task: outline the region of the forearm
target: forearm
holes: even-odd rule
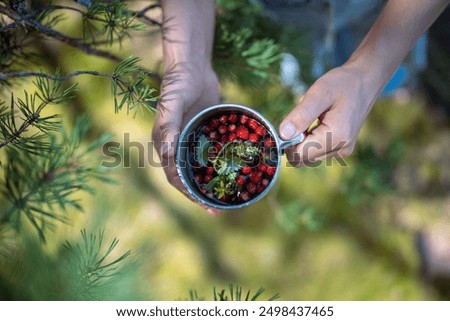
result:
[[[164,64],[166,68],[178,63],[187,63],[200,65],[210,64],[211,60],[214,37],[215,15],[215,0],[162,0],[161,3],[163,14],[163,26],[162,30],[163,36],[163,50]]]
[[[366,74],[370,86],[380,92],[417,40],[430,26],[450,1],[446,0],[389,0],[381,14],[360,45],[348,61],[348,64],[356,67]]]

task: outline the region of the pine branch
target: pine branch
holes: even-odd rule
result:
[[[23,216],[34,226],[41,240],[45,242],[45,232],[54,227],[55,220],[68,224],[69,220],[66,215],[68,207],[82,212],[80,200],[73,198],[74,193],[81,191],[94,192],[89,183],[89,179],[97,179],[108,182],[109,178],[103,175],[101,167],[89,165],[94,150],[111,138],[106,134],[86,147],[82,147],[82,143],[87,133],[89,124],[86,118],[81,117],[76,120],[73,129],[70,133],[63,132],[58,135],[46,135],[35,141],[36,148],[40,148],[40,154],[36,155],[30,153],[19,146],[7,148],[3,179],[0,185],[0,192],[10,205],[3,208],[0,217],[0,225],[11,222],[17,229],[21,226],[20,221]],[[48,146],[41,149],[40,145]]]
[[[156,26],[162,27],[162,23],[159,21],[157,21],[145,15],[148,11],[156,8],[160,7],[160,4],[158,3],[156,4],[148,5],[148,6],[139,11],[131,11],[134,13],[137,18],[141,18],[145,20],[147,22],[153,25],[158,25]]]
[[[29,71],[25,71],[6,73],[0,73],[0,82],[15,78],[33,77],[37,77],[36,85],[41,94],[32,95],[33,98],[24,102],[20,101],[22,114],[26,116],[24,121],[19,128],[9,126],[9,130],[3,130],[3,134],[4,140],[0,142],[0,149],[15,141],[20,138],[22,134],[26,132],[29,127],[36,124],[40,117],[42,110],[50,103],[56,104],[66,102],[72,95],[76,87],[76,84],[61,92],[59,92],[62,82],[74,77],[82,75],[87,75],[110,78],[112,94],[114,98],[115,111],[118,112],[126,105],[128,113],[136,107],[143,107],[152,111],[155,109],[153,105],[157,98],[155,94],[156,90],[150,86],[144,83],[147,73],[141,71],[137,65],[139,58],[133,57],[129,57],[123,61],[118,65],[113,73],[109,74],[96,71],[84,70],[76,71],[64,76],[58,74],[52,75],[41,72]],[[42,99],[40,104],[36,109],[34,106],[36,98]],[[3,115],[0,119],[0,128],[4,122],[8,115]],[[11,105],[11,110],[14,110],[14,100],[12,96]],[[15,117],[13,112],[9,116],[12,122]],[[53,84],[49,84],[49,80],[53,80]]]
[[[67,241],[64,246],[70,253],[72,262],[71,266],[77,277],[77,287],[81,290],[80,293],[83,297],[92,299],[95,298],[95,289],[102,285],[106,281],[116,276],[120,269],[120,264],[132,253],[128,250],[117,258],[108,262],[107,261],[116,247],[119,241],[116,237],[105,250],[103,247],[104,235],[104,231],[99,231],[97,235],[91,234],[89,236],[84,228],[81,232],[82,238],[82,243],[78,243],[74,245]]]
[[[25,15],[21,15],[21,14],[4,6],[0,6],[0,13],[2,13],[14,20],[14,22],[1,28],[0,32],[6,31],[22,23],[31,27],[40,33],[50,38],[55,39],[72,47],[77,48],[90,55],[93,55],[105,58],[120,63],[123,59],[111,53],[111,52],[95,48],[92,44],[87,43],[82,39],[71,37],[41,23],[33,18],[38,16],[38,12],[29,13]],[[52,5],[46,7],[41,13],[46,10],[55,9],[60,9],[73,10],[85,14],[82,10],[76,8],[65,6]],[[159,82],[161,81],[161,76],[154,72],[141,68],[141,70],[145,71],[148,76]],[[103,22],[108,25],[109,21],[105,19],[101,19],[88,14],[87,18]],[[144,17],[144,13],[136,12],[135,14]],[[112,45],[112,37],[108,42]]]
[[[80,49],[89,54],[94,55],[101,57],[107,58],[114,61],[119,62],[122,60],[120,57],[114,55],[107,51],[96,49],[91,46],[84,43],[79,39],[68,36],[57,31],[44,25],[33,19],[26,18],[11,10],[5,7],[0,6],[0,13],[5,14],[14,20],[21,20],[25,24],[30,26],[34,28],[41,33],[51,38],[52,38],[76,48]]]
[[[213,301],[254,301],[262,299],[262,295],[265,291],[265,288],[260,288],[254,293],[250,290],[244,293],[242,286],[236,286],[230,282],[228,289],[221,289],[219,290],[215,287],[213,287]],[[205,299],[199,296],[196,290],[189,290],[189,297],[191,301],[201,301]],[[276,294],[264,300],[271,301],[277,300],[281,296],[278,294]]]

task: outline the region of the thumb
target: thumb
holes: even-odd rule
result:
[[[315,120],[325,111],[331,107],[332,103],[331,99],[322,94],[312,86],[306,93],[301,101],[286,117],[282,122],[280,126],[280,135],[283,140],[291,139],[306,131]]]
[[[158,117],[157,121],[154,123],[160,128],[158,128],[160,136],[160,155],[162,158],[169,159],[174,157],[175,153],[176,143],[181,130],[183,114],[182,108],[172,108],[168,109],[164,108],[161,108]]]

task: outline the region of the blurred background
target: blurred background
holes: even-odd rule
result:
[[[162,168],[153,165],[159,161],[150,141],[154,114],[146,108],[130,114],[124,111],[115,114],[109,79],[79,76],[77,95],[69,105],[44,108],[43,115],[60,114],[66,127],[71,128],[77,115],[87,115],[91,123],[85,144],[107,132],[112,134],[108,141],[120,142],[121,165],[104,173],[115,183],[93,182],[93,192],[76,194],[84,210],[67,209],[68,224],[56,222],[52,230],[46,233],[46,243],[40,241],[30,223],[0,226],[0,298],[34,300],[85,299],[150,300],[181,300],[193,298],[192,293],[197,293],[197,299],[213,299],[213,289],[227,288],[229,283],[254,291],[266,288],[262,300],[279,293],[281,300],[432,300],[449,299],[443,292],[421,274],[421,260],[416,241],[419,234],[441,229],[450,224],[449,117],[450,99],[449,10],[447,9],[405,63],[374,107],[361,132],[354,154],[345,160],[348,166],[334,162],[310,168],[291,168],[285,160],[278,183],[263,200],[245,209],[226,212],[217,217],[212,216],[188,200],[167,182]],[[278,9],[264,7],[251,1],[219,1],[214,64],[221,79],[223,101],[251,106],[263,113],[276,127],[296,103],[300,94],[324,71],[339,63],[343,53],[351,51],[358,41],[351,28],[335,29],[333,34],[315,35],[313,46],[307,32],[269,16]],[[88,290],[77,288],[83,275],[68,273],[73,262],[67,259],[65,241],[78,245],[84,251],[81,229],[100,238],[97,231],[104,231],[104,252],[115,237],[120,240],[109,256],[110,262],[131,250],[117,269],[104,276]],[[118,63],[83,53],[79,49],[51,39],[34,39],[32,45],[39,58],[33,69],[53,72],[58,66],[62,74],[89,69],[110,73]],[[124,58],[133,55],[141,58],[140,65],[161,74],[161,43],[159,27],[154,25],[107,49]],[[73,36],[80,33],[82,23],[79,14],[68,12],[55,28]],[[254,66],[240,53],[256,42],[256,52],[272,52],[267,68]],[[3,101],[9,102],[11,92],[20,97],[24,89],[34,91],[31,79],[23,79],[19,85],[3,86],[0,92]],[[97,165],[107,159],[99,146],[95,151]],[[160,10],[157,6],[148,15],[160,22]],[[149,2],[137,1],[129,4],[140,8]],[[0,197],[2,212],[10,205]],[[234,37],[244,39],[241,45]],[[159,88],[156,80],[151,84]]]

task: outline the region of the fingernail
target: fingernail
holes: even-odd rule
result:
[[[294,124],[289,121],[285,123],[281,126],[280,133],[282,135],[284,139],[289,139],[295,137],[297,133],[297,129],[295,128]]]

